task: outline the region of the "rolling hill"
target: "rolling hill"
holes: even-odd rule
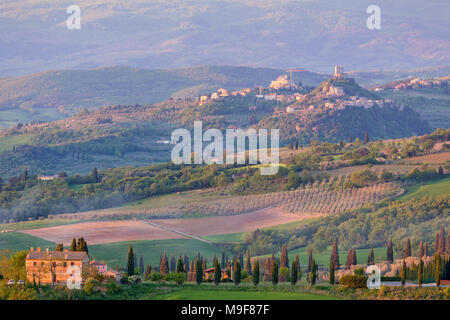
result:
[[[223,87],[230,89],[240,89],[244,87],[254,87],[258,85],[266,85],[278,76],[284,73],[282,69],[259,68],[224,66],[199,66],[189,68],[160,70],[155,70],[119,67],[113,67],[88,70],[71,70],[49,71],[18,77],[0,79],[0,127],[8,127],[18,122],[45,121],[60,119],[81,111],[83,108],[92,109],[105,105],[129,105],[154,103],[166,100],[170,97],[192,97],[204,93],[209,93]],[[326,79],[325,75],[309,72],[303,72],[296,76],[296,80],[301,81],[306,85],[314,86]]]

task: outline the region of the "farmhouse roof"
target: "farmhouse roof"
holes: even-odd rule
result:
[[[89,259],[89,257],[87,253],[83,251],[73,252],[70,251],[66,252],[62,251],[46,251],[48,250],[42,251],[31,251],[31,249],[26,258],[26,259],[35,260],[82,260]]]

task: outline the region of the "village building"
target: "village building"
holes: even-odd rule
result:
[[[288,89],[292,87],[294,87],[293,86],[290,80],[287,79],[287,75],[281,75],[283,76],[279,76],[276,80],[271,81],[269,88],[276,90],[283,89]]]
[[[221,88],[217,90],[217,92],[220,97],[224,97],[229,96],[229,94],[228,90],[224,89],[225,88]]]
[[[345,95],[343,88],[339,87],[336,87],[331,85],[328,89],[327,93],[326,91],[326,96],[329,97],[341,97]]]
[[[269,93],[264,95],[264,99],[270,101],[276,100],[277,94],[275,93]]]
[[[78,251],[74,252],[68,251],[50,251],[47,249],[43,251],[38,247],[36,251],[32,247],[26,257],[26,269],[28,281],[38,283],[45,285],[53,284],[56,285],[66,285],[68,280],[78,269],[80,272],[81,282],[84,282],[82,270],[85,266],[89,265],[89,257],[87,253]]]
[[[207,280],[213,280],[214,278],[214,268],[204,269],[204,279]],[[228,279],[228,275],[226,271],[226,269],[221,269],[221,279]]]
[[[343,70],[344,70],[343,66],[335,65],[334,70],[334,77],[337,78],[342,78],[344,74]]]
[[[90,265],[95,267],[99,273],[100,274],[106,279],[110,279],[119,280],[120,276],[120,273],[114,270],[110,269],[107,265],[107,264],[99,262],[94,259],[90,263]]]

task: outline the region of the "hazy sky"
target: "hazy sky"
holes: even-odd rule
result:
[[[172,1],[69,0],[1,0],[0,5],[0,76],[24,74],[52,69],[80,69],[104,66],[129,66],[145,68],[170,68],[206,64],[218,64],[277,67],[302,67],[317,71],[329,71],[331,64],[340,63],[348,70],[412,68],[450,64],[450,0],[421,1],[409,0],[375,1],[380,9],[380,29],[369,29],[366,22],[370,15],[366,11],[374,0],[310,1],[271,0],[237,1]],[[70,15],[66,9],[72,5],[79,5],[81,29],[68,29],[66,21]]]

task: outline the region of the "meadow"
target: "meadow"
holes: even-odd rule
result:
[[[7,249],[12,252],[23,250],[29,250],[31,246],[35,248],[40,247],[43,249],[48,248],[53,251],[56,246],[56,244],[47,240],[18,232],[10,232],[8,233],[4,233],[0,234],[0,250],[4,250]]]
[[[427,196],[446,196],[450,195],[450,178],[443,179],[428,182],[422,185],[413,185],[407,189],[407,193],[397,199],[400,200],[405,201],[413,199],[418,199]]]

